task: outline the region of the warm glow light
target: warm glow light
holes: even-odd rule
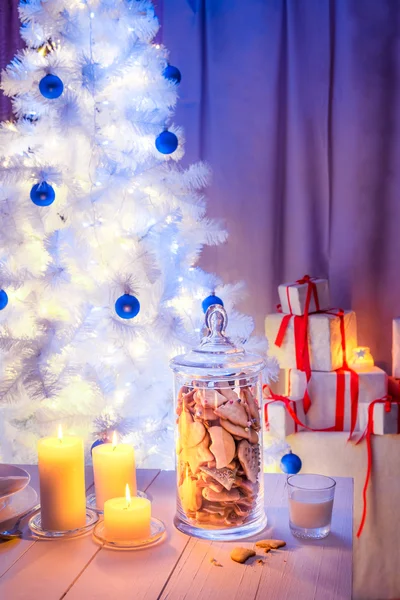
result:
[[[62,428],[61,423],[58,427],[58,438],[61,444],[63,436]]]
[[[129,485],[130,484],[126,484],[126,496],[127,508],[129,508],[131,503],[131,495]]]
[[[369,347],[357,347],[353,349],[352,365],[356,367],[360,367],[369,368],[374,366],[374,360],[371,354]]]
[[[113,450],[117,446],[118,440],[117,434],[115,430],[113,433],[112,440]]]

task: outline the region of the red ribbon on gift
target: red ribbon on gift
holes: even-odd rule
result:
[[[335,431],[343,431],[344,423],[345,397],[345,373],[350,371],[350,386],[351,408],[351,419],[349,439],[352,437],[356,427],[358,411],[359,391],[359,380],[358,373],[349,367],[346,354],[346,345],[344,319],[344,310],[339,308],[322,311],[322,313],[329,314],[339,317],[340,321],[341,341],[343,357],[343,368],[337,370],[336,405],[336,416]]]
[[[326,428],[322,429],[314,429],[309,427],[300,421],[295,408],[295,403],[286,396],[277,395],[273,392],[267,384],[263,384],[263,392],[265,396],[267,401],[264,405],[264,413],[265,423],[268,423],[268,404],[276,402],[283,402],[288,413],[294,421],[296,427],[300,426],[307,430],[315,432],[330,432],[335,431],[335,427]]]
[[[298,280],[294,283],[288,285],[286,288],[287,299],[290,312],[292,315],[292,309],[291,305],[290,298],[289,288],[299,284],[307,284],[309,290],[311,287],[312,294],[314,297],[316,312],[320,312],[320,308],[317,287],[315,281],[318,279],[313,278],[308,275],[304,275],[304,277]],[[306,301],[305,312],[307,307],[307,302]]]
[[[289,323],[291,318],[294,318],[294,332],[296,359],[296,368],[306,373],[307,383],[311,377],[311,368],[308,344],[308,324],[309,308],[312,294],[314,294],[317,309],[319,310],[319,306],[316,285],[310,276],[306,275],[301,279],[296,281],[296,284],[308,283],[304,314],[303,316],[296,316],[292,314],[285,315],[282,320],[275,341],[275,345],[281,347],[284,340]],[[306,388],[304,399],[304,405],[305,413],[307,413],[311,405],[310,397]],[[291,311],[290,301],[288,295],[289,307]]]
[[[357,533],[357,537],[361,536],[365,523],[367,515],[367,492],[372,470],[372,435],[374,431],[374,423],[373,418],[374,408],[376,404],[385,404],[385,411],[390,412],[393,405],[396,404],[398,407],[398,412],[397,431],[400,432],[400,401],[394,400],[389,396],[385,396],[372,402],[368,408],[368,419],[366,429],[356,443],[357,446],[364,438],[366,440],[367,450],[367,470],[366,477],[363,489],[363,509],[361,521]]]

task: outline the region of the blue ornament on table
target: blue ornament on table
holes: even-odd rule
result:
[[[159,134],[155,141],[155,144],[158,151],[163,154],[171,154],[177,149],[178,145],[178,140],[177,136],[173,133],[167,130],[166,130]]]
[[[50,99],[55,99],[60,97],[64,90],[64,86],[62,80],[57,76],[53,74],[48,74],[42,78],[39,83],[39,88],[40,92],[45,98]]]
[[[284,455],[281,460],[280,467],[283,472],[290,475],[295,475],[301,470],[302,466],[302,462],[299,456],[295,454],[290,451],[289,453]]]
[[[94,448],[105,443],[105,441],[100,439],[96,440],[95,440],[93,444],[91,446],[91,455]]]
[[[0,310],[2,310],[7,306],[8,302],[8,296],[4,289],[0,290]]]
[[[179,84],[181,80],[181,74],[178,68],[172,65],[168,64],[166,68],[164,69],[163,74],[164,78],[165,78],[177,84]]]
[[[223,302],[219,297],[214,294],[216,293],[212,293],[202,301],[202,308],[204,313],[206,313],[209,307],[215,304],[221,305],[222,307],[224,306]]]
[[[140,310],[140,303],[138,299],[134,296],[130,294],[124,294],[117,299],[115,303],[115,310],[117,314],[120,318],[127,319],[131,319],[137,316]]]
[[[40,207],[45,207],[50,205],[54,202],[55,198],[55,192],[52,186],[46,182],[42,181],[32,187],[30,194],[30,198],[34,204]]]

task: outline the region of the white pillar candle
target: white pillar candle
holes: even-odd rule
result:
[[[96,498],[96,505],[98,509],[103,510],[105,502],[112,498],[124,497],[125,493],[126,484],[128,484],[132,494],[137,494],[135,459],[133,447],[127,444],[118,444],[115,433],[114,432],[113,442],[96,446],[92,452]]]
[[[63,437],[60,427],[58,437],[50,437],[39,440],[38,445],[38,461],[40,488],[41,516],[42,528],[53,531],[63,531],[80,528],[86,524],[86,502],[84,464],[84,450],[82,438],[69,436]]]
[[[144,498],[130,496],[128,484],[127,487],[126,496],[107,500],[104,505],[104,527],[105,537],[109,540],[114,540],[123,541],[147,539],[150,535],[151,509],[151,504],[149,500]]]

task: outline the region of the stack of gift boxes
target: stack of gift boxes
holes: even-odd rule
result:
[[[267,388],[265,406],[266,428],[282,438],[305,428],[317,431],[331,431],[362,432],[366,429],[370,416],[369,405],[379,399],[373,406],[373,434],[399,433],[398,404],[387,407],[388,377],[384,371],[375,366],[368,348],[358,347],[356,313],[352,311],[331,308],[329,285],[326,279],[314,279],[306,276],[294,283],[280,285],[278,289],[280,301],[279,311],[266,317],[265,328],[271,354],[277,358],[280,368],[279,390]],[[394,376],[400,379],[400,319],[396,319],[393,326]],[[397,380],[391,379],[389,392],[393,394],[393,388],[400,397],[400,386]]]

